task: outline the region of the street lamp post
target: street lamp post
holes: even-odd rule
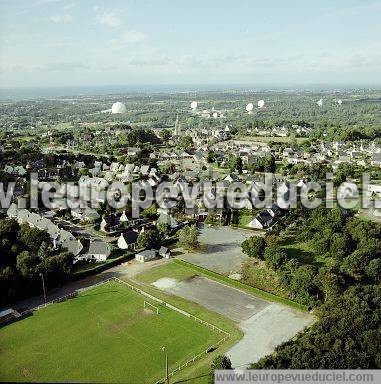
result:
[[[47,299],[45,285],[44,277],[43,273],[40,273],[41,279],[42,279],[42,283],[44,298],[45,306],[47,303]]]
[[[166,373],[165,380],[166,384],[169,384],[169,378],[168,361],[168,353],[166,347],[164,347],[163,345],[162,350],[165,354],[165,363],[166,367],[165,369]]]

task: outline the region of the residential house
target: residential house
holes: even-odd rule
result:
[[[132,230],[127,232],[121,233],[117,243],[119,248],[122,249],[126,249],[135,250],[138,237],[139,233],[136,231]]]
[[[135,254],[135,259],[140,262],[147,262],[156,258],[156,251],[154,250],[144,250]]]
[[[262,229],[268,228],[271,224],[273,220],[273,218],[267,210],[265,210],[261,212],[247,225],[251,228]]]
[[[169,259],[171,254],[169,249],[167,247],[161,246],[158,252],[160,256],[164,258]]]
[[[92,240],[90,242],[88,254],[88,258],[97,261],[105,261],[109,257],[111,253],[110,246],[105,242],[101,240]]]

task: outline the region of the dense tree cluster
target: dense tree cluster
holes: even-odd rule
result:
[[[310,134],[310,138],[316,139],[320,139],[334,141],[351,141],[368,140],[372,140],[377,139],[381,137],[381,126],[356,126],[350,127],[346,126],[344,127],[340,127],[318,128],[313,130]]]
[[[381,224],[359,220],[340,208],[332,209],[321,208],[305,213],[306,217],[298,224],[297,240],[309,243],[322,262],[320,266],[316,264],[302,264],[296,259],[290,257],[280,244],[268,238],[264,242],[258,238],[247,239],[242,245],[243,251],[249,255],[265,261],[266,265],[277,273],[282,283],[290,293],[290,297],[302,304],[315,307],[319,321],[310,329],[299,336],[296,340],[287,342],[277,349],[276,353],[253,365],[257,368],[381,368],[381,294]]]
[[[179,230],[177,234],[178,238],[178,245],[184,249],[187,250],[192,250],[198,247],[199,246],[198,237],[199,233],[196,227],[192,225],[193,226],[187,226]]]
[[[381,289],[379,285],[350,286],[343,294],[332,296],[317,310],[319,319],[310,329],[300,334],[295,340],[291,340],[278,347],[273,354],[262,359],[251,367],[257,369],[328,369],[381,368],[381,330],[380,326],[381,310]]]
[[[249,171],[253,173],[256,172],[264,172],[275,173],[276,167],[276,165],[274,156],[266,156],[258,158],[253,162],[251,163],[246,165],[246,167]]]
[[[55,284],[65,280],[72,271],[73,259],[73,255],[67,253],[59,252],[49,248],[51,242],[48,234],[36,228],[31,228],[26,224],[20,225],[14,220],[4,219],[0,221],[0,276],[1,304],[5,304],[9,301],[20,297],[25,296],[25,292],[36,293],[40,288],[40,273],[44,274],[47,283],[51,282]]]
[[[138,237],[137,242],[137,247],[140,248],[148,248],[157,247],[160,243],[160,234],[157,228],[153,228],[141,232]]]
[[[226,167],[232,172],[238,171],[236,172],[241,173],[242,173],[243,164],[242,162],[242,158],[238,156],[234,155],[229,155],[229,157],[226,163]]]

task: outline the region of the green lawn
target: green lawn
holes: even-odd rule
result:
[[[146,271],[138,275],[137,279],[145,283],[151,284],[161,278],[166,277],[173,278],[180,281],[188,279],[194,277],[198,273],[191,269],[178,264],[174,262],[166,264],[153,268],[149,269]]]
[[[116,282],[111,282],[82,293],[78,297],[34,312],[32,316],[0,329],[1,350],[0,381],[87,382],[155,383],[164,376],[164,355],[160,348],[164,345],[168,348],[171,370],[195,355],[200,353],[223,337],[209,328],[170,309],[160,306],[160,314],[145,310],[143,304],[145,297]]]
[[[240,214],[239,219],[239,225],[243,226],[247,226],[254,218],[256,216],[252,215],[243,215],[241,216]]]
[[[315,264],[315,254],[312,249],[309,243],[303,242],[298,242],[291,240],[286,240],[282,246],[282,248],[286,251],[289,258],[295,258],[300,262],[304,264]]]
[[[329,265],[333,259],[325,257],[317,252],[314,251],[309,242],[300,242],[296,241],[293,237],[289,237],[282,242],[282,247],[286,252],[289,258],[297,259],[300,263],[314,265],[318,267],[325,265]]]

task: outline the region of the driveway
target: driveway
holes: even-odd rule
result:
[[[205,228],[200,231],[199,241],[201,245],[201,251],[192,252],[178,256],[181,259],[219,273],[229,275],[236,272],[239,272],[243,263],[248,260],[248,256],[241,251],[241,243],[246,239],[252,236],[260,234],[254,231],[238,229],[230,227],[213,227],[209,228]]]

